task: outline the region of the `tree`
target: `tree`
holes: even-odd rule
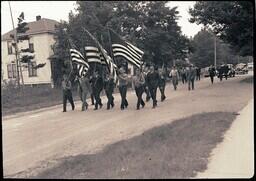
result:
[[[52,63],[51,67],[52,71],[52,77],[54,84],[55,87],[60,87],[63,74],[69,74],[71,71],[70,59],[69,50],[69,46],[67,36],[64,30],[68,28],[68,23],[64,21],[61,21],[55,28],[55,33],[54,37],[55,41],[54,45],[52,47],[54,54],[54,55],[50,57]]]
[[[248,55],[252,55],[253,51],[253,8],[254,4],[249,1],[197,1],[193,8],[189,8],[189,12],[192,17],[190,18],[190,22],[200,24],[202,24],[207,27],[212,29],[220,38],[226,42],[231,44],[235,51],[239,54],[243,56]]]
[[[83,30],[83,27],[90,31],[99,41],[108,52],[111,52],[110,41],[107,27],[112,29],[125,39],[144,51],[145,53],[143,60],[150,63],[154,63],[160,66],[171,64],[174,59],[184,59],[186,56],[186,50],[188,49],[189,41],[181,32],[180,28],[177,24],[178,14],[177,8],[170,8],[166,7],[167,1],[161,2],[135,1],[77,1],[77,7],[75,14],[72,10],[69,14],[69,22],[61,22],[61,23],[57,30],[56,37],[57,42],[54,47],[54,56],[58,57],[59,60],[63,60],[65,53],[69,53],[68,50],[65,36],[62,32],[62,28],[66,28],[68,33],[77,47],[80,49],[81,53],[84,53],[84,48],[86,45],[86,41]],[[63,66],[60,62],[58,66]]]
[[[205,29],[203,29],[195,35],[191,42],[191,46],[193,47],[193,52],[190,58],[190,61],[199,67],[206,67],[212,65],[214,65],[214,43],[215,35],[211,32]],[[234,63],[235,61],[235,54],[230,47],[231,46],[227,44],[218,38],[216,40],[216,55],[217,65],[223,64],[226,63]]]

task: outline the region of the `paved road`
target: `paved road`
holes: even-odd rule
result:
[[[56,106],[40,111],[30,112],[26,114],[18,114],[15,116],[4,117],[2,122],[3,148],[3,157],[4,177],[26,174],[34,174],[43,169],[54,165],[60,157],[82,154],[86,154],[93,153],[102,149],[105,145],[109,144],[138,135],[147,130],[153,127],[172,122],[172,121],[195,114],[205,112],[225,111],[232,112],[237,112],[243,108],[253,96],[253,84],[239,82],[247,76],[240,76],[234,78],[215,83],[211,85],[209,79],[204,79],[195,84],[196,90],[192,91],[187,91],[187,85],[179,85],[178,90],[174,91],[172,86],[169,83],[166,88],[167,101],[160,103],[156,109],[152,109],[152,102],[146,104],[145,108],[139,111],[135,109],[136,99],[134,92],[129,92],[127,96],[128,98],[129,106],[127,110],[121,111],[119,107],[120,105],[120,96],[115,94],[115,99],[116,107],[108,112],[105,103],[102,110],[95,111],[90,106],[88,112],[80,112],[81,103],[76,103],[76,111],[69,111],[63,114],[61,106]],[[107,98],[103,98],[104,104]],[[158,100],[160,95],[158,91]]]

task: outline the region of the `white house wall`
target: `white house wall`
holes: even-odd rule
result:
[[[54,42],[53,35],[51,34],[45,33],[43,34],[37,34],[30,37],[30,43],[34,43],[34,54],[35,56],[33,61],[37,61],[36,62],[37,65],[41,63],[47,63],[44,67],[37,69],[37,76],[35,77],[29,77],[28,70],[29,69],[23,69],[22,73],[23,75],[24,84],[40,84],[51,83],[51,64],[49,59],[48,59],[53,53],[51,46]],[[15,54],[11,55],[8,55],[7,42],[8,41],[4,41],[3,43],[2,41],[2,60],[4,68],[4,74],[3,78],[8,80],[7,69],[7,65],[12,61],[10,60],[15,60]],[[19,49],[22,48],[28,48],[28,41],[24,41],[20,43],[19,44]]]

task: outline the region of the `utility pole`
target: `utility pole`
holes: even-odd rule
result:
[[[12,13],[10,2],[11,1],[8,1],[9,5],[10,11],[12,22],[14,33],[15,48],[16,63],[17,75],[18,88],[20,88],[20,83],[19,68],[18,53],[17,36],[17,33],[15,29],[14,24]]]
[[[216,35],[214,35],[214,66],[216,70]]]

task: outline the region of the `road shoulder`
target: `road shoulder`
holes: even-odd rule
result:
[[[254,99],[250,100],[248,105],[241,110],[228,131],[226,133],[223,140],[212,152],[208,166],[207,170],[202,173],[198,173],[197,178],[249,178],[253,177],[254,173],[254,141],[253,104],[253,100]]]

